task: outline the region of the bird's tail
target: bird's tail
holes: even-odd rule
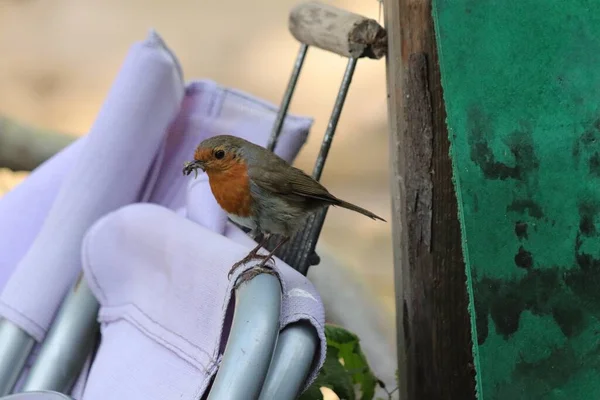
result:
[[[382,221],[387,222],[387,221],[373,213],[365,209],[355,205],[342,200],[338,199],[339,202],[334,205],[341,207],[357,212],[375,220],[377,220],[377,219]]]

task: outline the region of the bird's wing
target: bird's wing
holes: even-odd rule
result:
[[[328,192],[322,185],[299,169],[292,167],[286,166],[270,169],[262,167],[253,167],[249,168],[249,175],[256,186],[273,194],[286,195],[289,200],[295,200],[299,202],[304,202],[311,200],[313,205],[327,203],[331,205],[338,206],[360,213],[373,219],[385,220],[371,212],[365,209],[337,198]]]
[[[274,193],[290,195],[297,195],[302,197],[315,199],[330,203],[337,203],[339,200],[329,193],[327,189],[311,177],[302,171],[294,167],[271,169],[260,167],[252,167],[249,172],[251,178],[260,188]]]

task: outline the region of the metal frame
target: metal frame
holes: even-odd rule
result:
[[[299,321],[283,329],[280,333],[271,364],[260,395],[259,400],[269,400],[274,399],[291,400],[296,398],[300,392],[314,361],[314,357],[318,350],[319,338],[315,334],[314,327],[305,321]]]
[[[304,320],[291,324],[280,332],[281,288],[277,278],[269,274],[262,274],[238,287],[232,327],[220,367],[208,396],[208,400],[225,400],[234,398],[292,400],[299,395],[318,350],[319,339],[313,326]],[[26,381],[23,390],[38,391],[2,397],[0,400],[50,400],[69,399],[69,397],[50,391],[69,392],[86,360],[92,351],[97,327],[96,317],[99,305],[81,276],[65,300],[56,318]],[[11,392],[34,345],[34,339],[9,321],[0,320],[0,396]],[[275,254],[305,276],[309,267],[320,262],[315,249],[327,211],[326,209],[308,219],[303,229]],[[312,175],[316,180],[320,179],[357,63],[358,57],[350,56],[314,168]],[[280,135],[309,46],[302,42],[267,145],[268,149],[273,150]],[[275,241],[268,243],[266,247],[272,249]]]
[[[278,278],[269,274],[260,274],[250,281],[241,285],[236,292],[236,303],[231,330],[220,366],[207,400],[244,399],[254,399],[258,397],[266,377],[279,334],[279,321],[281,306],[281,288]]]
[[[326,215],[327,207],[323,210],[309,217],[304,226],[293,238],[275,253],[278,257],[304,275],[306,275],[310,266],[318,264],[320,259],[315,250]],[[321,177],[324,167],[333,139],[358,60],[358,58],[350,57],[340,86],[315,165],[311,176],[318,181]],[[298,79],[308,46],[302,43],[288,87],[278,114],[277,121],[283,120],[289,106],[295,85]],[[281,129],[280,125],[278,130],[274,130],[269,142],[273,149]],[[272,249],[278,239],[272,238],[265,247]]]
[[[269,322],[271,326],[279,326],[279,311],[273,313],[273,306],[280,307],[279,293],[273,293],[275,283],[279,289],[279,282],[270,275],[263,273],[239,288],[240,296],[243,292],[247,296],[237,302],[231,332],[219,371],[207,400],[223,400],[241,398],[265,400],[273,399],[282,400],[294,400],[299,393],[317,353],[319,340],[314,329],[310,324],[300,322],[287,327],[279,336],[279,341],[274,353],[271,332],[264,326],[265,334],[255,338],[249,336],[244,329],[257,329],[258,324],[265,323],[264,318],[273,318]],[[278,257],[305,275],[309,266],[318,263],[318,257],[314,252],[326,214],[326,209],[308,219],[303,230],[277,253]],[[320,179],[357,63],[358,58],[349,58],[348,62],[312,175],[316,180]],[[278,112],[267,148],[273,152],[279,137],[309,45],[301,44],[288,85]],[[269,241],[266,247],[271,249],[276,241]],[[256,281],[263,277],[270,280],[264,283]],[[256,305],[258,299],[264,301],[264,305]],[[254,300],[249,304],[245,303],[245,298]],[[262,315],[255,322],[256,314]],[[246,292],[240,291],[245,286]],[[247,345],[248,341],[254,345]],[[252,298],[249,293],[254,293]]]
[[[19,393],[0,398],[3,400],[74,400],[68,396],[58,392],[52,391],[36,391],[33,392]]]
[[[11,393],[18,379],[35,344],[35,340],[19,327],[8,320],[2,319],[0,321],[0,395],[4,396]]]
[[[66,298],[42,345],[39,353],[25,381],[22,391],[26,392],[40,390],[52,390],[64,393],[69,393],[74,385],[87,358],[92,353],[98,328],[96,318],[99,308],[99,304],[81,275],[78,281]]]

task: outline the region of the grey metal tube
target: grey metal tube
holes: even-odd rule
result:
[[[258,398],[269,368],[277,340],[279,329],[279,322],[281,306],[281,288],[279,280],[275,276],[268,274],[260,274],[253,279],[242,284],[237,291],[235,309],[231,329],[220,367],[208,396],[208,400],[232,400],[236,399],[253,400]]]
[[[73,400],[72,398],[61,393],[50,391],[37,391],[35,392],[31,392],[15,394],[0,398],[0,400]]]
[[[308,218],[302,230],[297,233],[286,246],[277,253],[279,257],[304,275],[307,273],[309,266],[319,262],[317,258],[315,261],[316,256],[315,249],[327,212],[327,207]],[[323,170],[341,114],[350,85],[358,62],[358,58],[349,58],[346,68],[334,105],[316,162],[313,170],[312,177],[317,180],[320,180]]]
[[[322,144],[313,172],[312,177],[317,181],[320,179],[323,169],[337,126],[353,76],[358,60],[357,58],[350,58],[348,61],[341,85],[337,95],[329,122],[325,132]]]
[[[65,299],[43,343],[38,356],[27,377],[22,391],[29,391],[50,390],[67,393],[71,390],[82,369],[86,359],[93,347],[95,335],[98,329],[97,316],[99,305],[82,276],[78,280]]]
[[[309,372],[319,345],[319,339],[313,326],[305,321],[300,321],[286,327],[280,334],[271,365],[260,395],[259,400],[293,400],[297,398]]]
[[[268,150],[273,151],[280,133],[296,86],[306,55],[309,46],[303,43],[301,46],[294,64],[294,67],[279,110],[268,142],[266,147]]]
[[[29,355],[35,344],[35,340],[22,329],[10,321],[5,319],[0,319],[0,354],[3,354],[0,358],[0,396],[10,394],[21,373]]]

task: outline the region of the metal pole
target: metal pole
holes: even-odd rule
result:
[[[75,400],[70,397],[60,393],[49,391],[38,391],[34,392],[31,392],[14,394],[9,396],[0,398],[0,400]]]
[[[260,274],[251,280],[242,284],[236,292],[236,303],[230,332],[220,367],[208,396],[208,400],[251,399],[258,399],[272,359],[279,332],[281,305],[281,286],[278,278],[269,274]]]
[[[327,213],[327,208],[326,208],[309,217],[304,228],[296,234],[288,244],[277,253],[277,256],[292,266],[305,276],[310,265],[314,265],[317,261],[318,257],[315,252],[316,245]],[[349,58],[343,78],[339,89],[321,147],[312,175],[317,181],[321,177],[326,159],[329,151],[352,79],[359,58]]]
[[[323,170],[332,142],[343,107],[352,79],[358,60],[357,58],[349,58],[345,72],[342,81],[324,137],[320,151],[316,161],[312,176],[315,180],[320,180]],[[309,254],[314,253],[319,236],[327,214],[328,208],[325,208],[312,216],[312,223],[310,227],[310,234],[306,242],[310,249]],[[306,263],[301,267],[300,272],[306,275],[309,266]]]
[[[29,355],[35,344],[35,340],[23,330],[9,320],[3,319],[0,322],[0,354],[3,354],[0,358],[0,395],[3,396],[10,394],[22,371]]]
[[[319,180],[334,136],[341,113],[353,76],[358,60],[357,58],[349,58],[347,65],[339,91],[335,101],[334,107],[327,127],[319,154],[312,175],[314,179]]]
[[[299,321],[288,326],[280,332],[269,370],[260,395],[259,400],[268,400],[272,399],[283,400],[293,400],[297,398],[309,372],[319,346],[319,340],[315,328],[309,323],[305,321]]]
[[[81,275],[79,279],[65,299],[43,343],[38,356],[29,373],[22,391],[50,390],[67,393],[71,390],[82,369],[86,359],[92,350],[98,327],[97,316],[99,304]]]
[[[266,148],[271,151],[274,150],[277,140],[283,126],[284,121],[300,74],[308,48],[308,44],[302,44],[298,53],[290,79],[287,87],[279,110]]]

